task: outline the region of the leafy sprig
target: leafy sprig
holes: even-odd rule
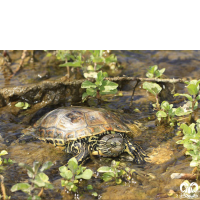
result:
[[[82,96],[82,100],[84,101],[89,97],[97,97],[95,98],[100,99],[102,95],[111,94],[116,94],[117,92],[117,90],[118,84],[104,79],[109,76],[108,75],[106,72],[99,71],[97,75],[96,81],[95,83],[91,83],[93,82],[87,80],[82,83],[81,88],[85,88],[86,90],[86,91]]]
[[[27,173],[30,179],[31,180],[29,180],[31,184],[27,183],[18,183],[12,186],[11,191],[14,192],[20,190],[29,195],[28,199],[37,199],[37,200],[41,199],[40,197],[43,192],[44,189],[53,189],[53,185],[49,182],[49,177],[42,171],[44,171],[50,168],[53,164],[53,163],[49,161],[45,162],[41,167],[41,163],[36,161],[36,162],[33,163],[33,167],[30,166],[23,163],[21,163],[18,165],[27,169]],[[41,189],[39,193],[36,192],[38,191],[34,190],[38,188],[42,188]]]
[[[88,169],[85,168],[87,167],[83,167],[80,165],[78,165],[76,158],[72,157],[68,162],[67,166],[62,166],[59,168],[60,174],[60,175],[65,179],[61,180],[61,185],[67,189],[69,191],[76,192],[78,188],[77,184],[78,184],[80,179],[84,179],[87,180],[91,179],[93,173],[92,170]]]

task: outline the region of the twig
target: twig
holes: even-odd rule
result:
[[[132,96],[131,97],[131,101],[129,106],[132,106],[134,97],[135,90],[139,83],[140,83],[140,79],[139,81],[138,79],[134,87],[133,88]]]
[[[7,62],[11,62],[12,61],[9,54],[7,50],[3,50],[4,61],[5,59],[6,61]]]
[[[9,77],[11,73],[12,75],[13,73],[13,72],[11,68],[10,67],[11,58],[10,57],[7,50],[3,50],[3,62],[1,63],[0,64],[1,65],[3,66],[2,70],[3,68],[4,77],[6,73],[6,68],[9,73]]]
[[[6,192],[4,184],[4,178],[1,174],[0,176],[1,182],[1,187],[3,198],[3,200],[6,200]]]
[[[162,83],[184,83],[185,81],[185,79],[165,79],[151,78],[147,78],[131,77],[116,77],[112,78],[105,78],[106,80],[115,81],[113,82],[118,81],[138,81],[136,80],[145,81],[157,82]]]
[[[195,180],[197,177],[196,173],[195,175],[193,174],[179,173],[172,173],[171,175],[171,179],[182,179]]]
[[[11,76],[12,77],[22,68],[24,61],[24,60],[26,56],[27,50],[23,50],[20,63],[18,67],[15,71]]]
[[[40,197],[42,194],[44,190],[43,186],[41,189],[41,190],[38,195]]]

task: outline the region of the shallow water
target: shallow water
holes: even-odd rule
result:
[[[7,194],[13,199],[26,199],[23,193],[19,192],[11,194],[10,189],[15,183],[27,181],[27,175],[25,170],[17,165],[21,162],[31,165],[35,161],[39,161],[43,163],[47,161],[52,161],[55,165],[46,172],[54,186],[54,190],[46,190],[43,195],[43,199],[96,199],[86,190],[87,184],[92,184],[94,189],[98,194],[100,199],[154,199],[171,198],[167,195],[171,189],[176,193],[173,197],[179,197],[180,193],[180,184],[184,181],[180,180],[172,180],[170,177],[171,173],[178,172],[191,173],[192,169],[189,166],[190,158],[185,156],[181,156],[165,169],[162,166],[184,148],[180,145],[175,144],[181,137],[176,135],[177,130],[162,126],[156,126],[156,118],[152,106],[155,101],[153,96],[150,95],[139,86],[135,92],[133,104],[130,108],[130,103],[132,92],[132,88],[136,82],[131,82],[122,84],[121,89],[123,95],[107,96],[101,106],[118,114],[123,122],[127,124],[132,130],[134,134],[134,138],[142,147],[147,153],[149,157],[146,164],[142,165],[137,165],[131,162],[126,162],[126,153],[114,160],[119,160],[127,166],[136,170],[131,181],[125,181],[120,186],[111,181],[106,183],[101,180],[100,175],[94,177],[88,181],[82,181],[77,195],[68,194],[60,185],[61,177],[59,174],[58,168],[66,163],[66,155],[60,148],[56,148],[52,145],[37,141],[30,142],[23,144],[13,142],[20,136],[21,132],[27,125],[20,123],[23,117],[18,114],[23,112],[11,105],[0,108],[0,151],[4,149],[9,153],[5,158],[10,158],[17,163],[7,167],[3,173]],[[122,68],[108,71],[110,76],[122,75],[129,76],[145,77],[145,75],[149,66],[157,64],[159,69],[166,68],[165,75],[166,78],[183,78],[199,79],[200,51],[115,51]],[[9,81],[5,81],[4,73],[0,73],[0,88],[35,83],[48,78],[55,79],[63,76],[66,72],[65,68],[58,67],[58,62],[51,58],[46,58],[44,52],[40,51],[35,51],[36,63],[29,63],[29,56],[25,61],[25,66],[20,72]],[[106,165],[110,165],[112,159],[108,158],[97,157],[93,160],[90,160],[84,165],[95,172],[100,166]],[[58,105],[52,105],[42,109],[38,113],[30,123],[31,125],[43,114],[64,104]],[[11,67],[14,69],[20,61],[21,51],[10,52],[10,55],[13,60]],[[181,93],[185,92],[184,84],[176,84],[176,92]],[[166,92],[167,100],[174,103],[174,99]],[[96,101],[90,99],[89,106],[96,105]],[[42,79],[37,75],[44,75]],[[66,103],[65,106],[70,106],[70,103]],[[139,112],[134,111],[136,107]]]

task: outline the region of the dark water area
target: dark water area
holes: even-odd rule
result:
[[[15,142],[22,133],[24,129],[31,125],[44,114],[59,107],[64,106],[78,105],[83,106],[87,105],[79,102],[68,101],[60,104],[49,105],[41,109],[34,108],[37,112],[29,123],[23,123],[24,116],[22,111],[14,106],[15,102],[0,108],[0,151],[5,150],[9,153],[3,158],[9,158],[17,162],[9,166],[1,173],[4,177],[4,182],[7,194],[12,199],[28,199],[21,191],[14,193],[10,192],[10,188],[15,184],[21,182],[27,182],[28,178],[26,170],[18,166],[18,163],[25,163],[31,165],[35,161],[39,161],[43,163],[47,161],[53,162],[54,166],[45,172],[49,177],[51,182],[54,186],[54,190],[45,190],[41,199],[149,199],[179,199],[180,195],[180,184],[184,181],[180,179],[171,179],[170,175],[173,173],[191,173],[193,168],[190,167],[191,158],[184,155],[180,156],[176,159],[176,155],[183,150],[183,146],[175,143],[183,137],[177,134],[177,129],[158,124],[152,104],[155,103],[155,98],[142,88],[142,83],[136,88],[132,105],[130,105],[132,93],[135,82],[124,82],[120,85],[120,89],[116,95],[106,95],[100,107],[107,109],[118,115],[122,121],[133,131],[135,141],[144,149],[148,156],[146,164],[139,165],[127,160],[129,156],[125,153],[114,159],[120,161],[122,165],[135,169],[135,172],[130,180],[118,185],[113,181],[104,183],[97,172],[97,169],[102,166],[110,166],[112,158],[96,157],[92,160],[87,161],[84,165],[96,173],[94,177],[90,180],[81,182],[77,195],[67,193],[61,185],[61,179],[58,168],[66,163],[66,154],[59,148],[49,144],[39,141],[35,141],[24,143]],[[200,69],[200,51],[111,51],[118,57],[119,67],[105,68],[110,77],[120,76],[135,77],[146,77],[146,73],[149,66],[158,65],[159,69],[166,68],[162,78],[174,79],[172,78],[199,79]],[[55,80],[65,75],[67,70],[63,67],[59,67],[59,63],[54,56],[50,57],[46,57],[46,52],[42,51],[35,51],[34,57],[35,62],[31,64],[29,53],[25,60],[23,68],[13,77],[9,80],[7,79],[8,75],[3,68],[0,72],[0,88],[4,88],[38,83],[44,80]],[[182,101],[178,102],[169,91],[174,87],[172,83],[164,86],[169,89],[164,91],[161,100],[167,100],[172,103],[177,107],[183,103]],[[22,51],[12,51],[8,53],[12,59],[11,66],[12,70],[16,69],[20,62]],[[187,93],[184,83],[175,83],[175,93]],[[71,80],[83,79],[82,70],[78,71],[74,70],[71,74]],[[98,194],[98,197],[94,197],[88,192],[86,188],[90,183]],[[93,99],[88,101],[89,106],[97,106],[97,101]],[[169,195],[170,191],[174,192],[173,198]],[[197,117],[199,114],[199,109],[197,109]],[[70,96],[66,98],[74,99]]]

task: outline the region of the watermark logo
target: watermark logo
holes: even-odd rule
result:
[[[194,182],[190,183],[186,181],[184,181],[180,186],[181,194],[180,198],[184,198],[193,199],[198,197],[198,195],[196,194],[198,190],[198,184]]]

